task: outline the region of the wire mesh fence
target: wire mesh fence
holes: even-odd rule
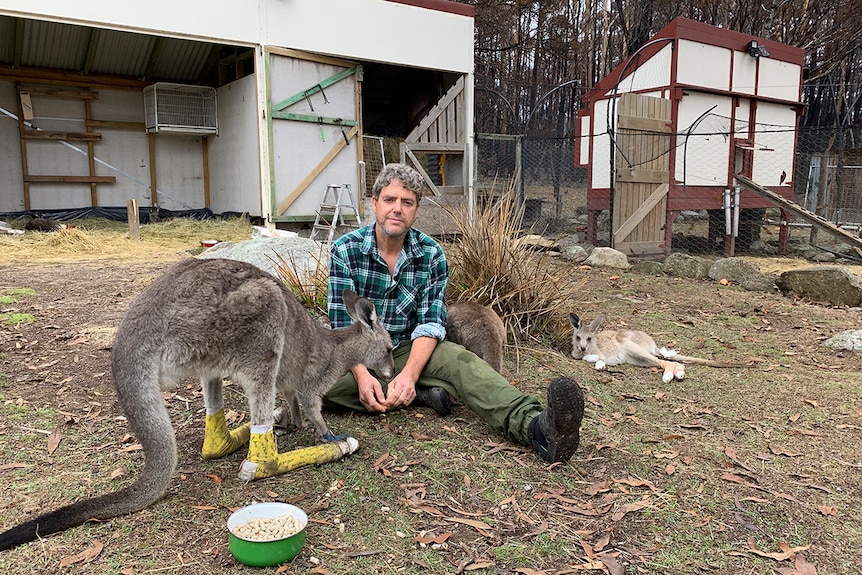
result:
[[[773,202],[743,187],[737,191],[733,174],[740,173],[837,228],[858,236],[862,227],[862,149],[852,140],[853,133],[845,129],[803,129],[775,124],[736,125],[734,132],[745,132],[746,138],[729,137],[729,118],[707,114],[694,129],[669,135],[664,153],[674,156],[669,175],[675,194],[668,211],[671,245],[667,252],[720,253],[726,250],[726,236],[733,236],[735,253],[766,255],[780,252],[825,262],[838,257],[858,261],[861,256],[851,244],[796,212],[781,209]],[[543,232],[578,234],[583,242],[610,246],[611,221],[609,208],[595,214],[595,238],[589,242],[588,183],[590,168],[576,165],[574,138],[543,139],[509,135],[478,134],[475,141],[476,189],[480,201],[501,193],[514,193],[524,205],[524,225]],[[591,170],[609,170],[609,166],[592,166]]]

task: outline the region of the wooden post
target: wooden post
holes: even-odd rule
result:
[[[138,203],[136,199],[130,199],[127,203],[127,214],[129,226],[129,238],[133,240],[139,240],[141,239],[139,218]]]

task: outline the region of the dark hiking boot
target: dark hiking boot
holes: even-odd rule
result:
[[[579,444],[579,431],[584,412],[584,399],[582,390],[575,380],[563,377],[554,380],[549,384],[546,408],[530,422],[528,434],[533,447],[542,458],[549,463],[566,462],[573,456]]]
[[[445,416],[450,414],[453,406],[453,402],[449,394],[444,388],[438,387],[416,387],[416,396],[410,406],[417,407],[427,407],[433,409],[439,416]]]

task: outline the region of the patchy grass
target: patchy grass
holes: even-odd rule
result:
[[[566,342],[548,348],[533,342],[508,349],[503,373],[520,389],[543,397],[547,383],[561,373],[579,379],[588,397],[581,447],[568,465],[547,466],[526,447],[507,442],[462,406],[444,419],[427,410],[405,410],[378,417],[339,412],[324,414],[334,431],[355,435],[362,447],[358,453],[338,463],[299,469],[285,476],[244,484],[235,478],[246,450],[212,462],[200,459],[204,413],[198,382],[191,380],[164,397],[177,431],[179,469],[164,499],[142,512],[80,527],[0,554],[0,571],[13,575],[44,573],[426,573],[568,573],[765,574],[811,564],[819,575],[837,575],[862,571],[862,521],[859,444],[862,439],[862,376],[858,354],[831,351],[819,344],[834,333],[859,326],[858,312],[710,283],[580,268],[552,260],[550,270],[578,288],[555,311],[562,322],[571,310],[588,319],[604,312],[606,328],[640,328],[687,354],[752,363],[742,370],[690,366],[687,379],[666,384],[653,371],[625,365],[603,373],[568,357]],[[217,236],[178,232],[172,245],[143,239],[141,251],[122,255],[122,230],[102,240],[112,255],[98,258],[31,251],[32,263],[0,263],[0,293],[23,287],[36,292],[14,304],[19,312],[35,316],[31,325],[0,328],[0,473],[5,485],[0,503],[0,525],[4,529],[43,510],[129,483],[143,463],[117,404],[109,373],[110,334],[131,299],[173,260],[188,256],[198,240]],[[253,569],[238,564],[228,555],[225,522],[232,510],[255,500],[291,501],[307,510],[312,518],[305,547],[297,559],[280,569]],[[240,389],[229,385],[224,396],[234,424],[247,419],[247,405]],[[312,433],[301,430],[278,439],[281,451],[313,443]],[[48,435],[58,428],[63,438],[50,454]],[[59,566],[98,544],[90,558]]]

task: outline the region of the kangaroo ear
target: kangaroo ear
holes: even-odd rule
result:
[[[569,313],[569,319],[570,325],[576,329],[580,329],[581,323],[579,316],[573,313]]]
[[[348,314],[351,318],[355,318],[355,308],[358,296],[354,291],[349,289],[345,289],[342,293],[343,302],[347,310]]]
[[[592,331],[596,331],[604,319],[602,314],[599,314],[593,321],[590,326],[590,330]]]
[[[376,309],[371,301],[365,298],[360,298],[356,293],[351,290],[344,290],[342,295],[348,314],[353,320],[358,322],[371,329],[377,319]]]

